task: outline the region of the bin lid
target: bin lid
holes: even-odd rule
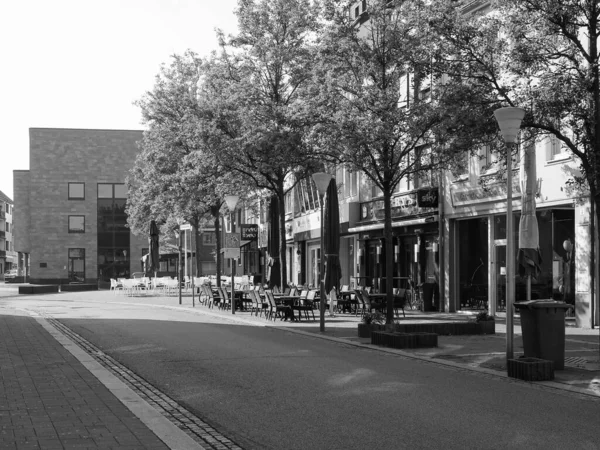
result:
[[[534,300],[515,302],[514,307],[518,309],[521,308],[530,309],[553,308],[560,308],[569,309],[573,306],[562,301],[557,301],[546,299],[542,299],[540,300]]]

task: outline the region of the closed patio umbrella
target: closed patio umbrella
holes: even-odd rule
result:
[[[159,231],[157,226],[155,220],[152,220],[150,224],[150,236],[149,263],[150,271],[156,278],[156,273],[159,268]]]
[[[340,241],[340,232],[339,227],[340,223],[339,216],[339,209],[336,180],[332,178],[328,186],[325,199],[324,222],[323,250],[324,254],[324,276],[325,292],[329,293],[335,287],[338,292],[342,275],[339,257]]]
[[[537,278],[540,272],[541,254],[539,247],[539,233],[538,224],[536,216],[536,207],[535,198],[537,190],[535,143],[525,146],[520,166],[520,178],[522,202],[522,208],[519,226],[519,246],[518,259],[519,275],[527,277],[527,300],[531,300],[531,278]]]
[[[270,223],[269,228],[269,236],[267,249],[270,256],[268,272],[268,282],[269,288],[273,288],[274,285],[280,286],[281,282],[280,265],[280,248],[279,217],[279,205],[277,197],[273,196],[271,199],[269,209],[269,219]]]

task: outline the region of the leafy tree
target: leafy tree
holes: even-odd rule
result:
[[[387,323],[393,322],[393,304],[392,197],[401,180],[411,177],[423,179],[429,176],[426,186],[435,184],[438,166],[447,164],[458,149],[472,145],[471,133],[462,133],[462,143],[448,133],[449,117],[464,112],[463,121],[451,123],[454,131],[471,127],[472,114],[461,111],[462,102],[449,102],[432,66],[436,46],[428,27],[426,1],[368,1],[368,10],[358,18],[348,14],[346,1],[324,0],[323,5],[325,26],[320,44],[320,53],[316,70],[312,106],[321,113],[321,120],[314,130],[313,138],[324,148],[329,149],[332,158],[362,172],[382,193],[385,213],[384,228],[387,305]]]
[[[128,179],[129,197],[127,204],[128,222],[135,234],[147,234],[149,221],[153,219],[162,225],[163,235],[172,236],[170,231],[178,226],[178,220],[185,220],[192,224],[197,232],[211,216],[215,227],[217,239],[217,267],[221,268],[220,259],[220,247],[219,218],[224,195],[235,188],[237,192],[244,191],[243,186],[233,177],[229,176],[215,157],[214,148],[216,131],[212,126],[209,104],[210,88],[204,84],[208,63],[189,52],[183,55],[174,55],[169,66],[163,65],[153,90],[136,103],[141,108],[143,120],[147,127],[140,145],[141,149]],[[198,269],[199,241],[196,235],[196,256]]]
[[[223,142],[219,149],[220,163],[243,176],[256,191],[275,196],[278,200],[280,213],[278,226],[280,231],[279,255],[271,255],[280,259],[281,284],[286,286],[285,197],[297,182],[315,169],[315,157],[306,143],[305,137],[315,116],[307,107],[306,97],[311,78],[311,66],[314,54],[313,43],[318,26],[317,11],[304,0],[239,0],[237,11],[239,34],[227,37],[220,33],[221,53],[215,60],[211,82],[220,85],[221,96],[213,98],[214,124],[222,133]]]

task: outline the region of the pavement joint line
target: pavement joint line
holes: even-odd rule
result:
[[[57,327],[54,322],[59,322],[55,319],[50,319],[30,310],[26,310],[42,327],[68,351],[114,395],[158,437],[169,447],[178,450],[208,450],[169,419],[147,401],[108,369],[89,355],[85,350],[60,329],[67,326]],[[212,438],[221,443],[225,440],[230,441],[223,436],[217,436],[213,433]],[[73,332],[69,330],[83,341],[85,340]],[[241,448],[236,445],[230,448]],[[173,401],[180,409],[182,407]]]
[[[416,355],[401,350],[369,345],[346,339],[309,332],[289,327],[274,325],[267,323],[259,323],[236,316],[232,314],[227,316],[202,309],[188,308],[182,306],[160,305],[132,302],[107,302],[112,303],[149,307],[147,306],[190,312],[197,314],[202,314],[251,325],[271,328],[294,333],[310,337],[333,341],[338,343],[396,355],[404,358],[418,360],[423,362],[467,372],[476,373],[512,383],[525,385],[541,390],[549,390],[556,393],[563,394],[567,393],[580,395],[587,399],[600,401],[600,394],[592,393],[584,389],[564,383],[553,381],[539,381],[534,383],[510,377],[506,373],[496,370],[459,363],[452,361],[425,356]],[[501,338],[498,336],[488,335],[492,337]]]

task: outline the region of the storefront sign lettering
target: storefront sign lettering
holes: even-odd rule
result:
[[[394,197],[391,201],[391,214],[392,218],[403,217],[418,214],[425,212],[434,212],[437,208],[437,188],[434,193],[430,195],[430,198],[435,195],[434,207],[424,206],[418,206],[418,202],[417,193],[411,193]],[[361,215],[360,220],[383,220],[385,213],[383,200],[376,200],[378,201],[365,202],[361,204]]]
[[[241,227],[241,239],[244,241],[256,241],[258,238],[259,229],[257,224],[242,224]]]
[[[439,193],[438,188],[430,188],[428,189],[421,189],[417,191],[417,203],[419,207],[427,207],[434,208],[438,206],[438,199]]]
[[[463,190],[456,190],[451,192],[452,201],[454,206],[466,205],[474,203],[502,200],[506,199],[507,195],[507,190],[505,185],[499,185],[490,186],[486,189],[481,187]],[[513,184],[513,197],[520,197],[521,194],[518,182]]]

